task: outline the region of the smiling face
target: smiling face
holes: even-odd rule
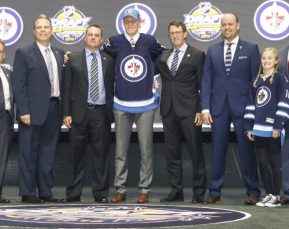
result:
[[[93,26],[91,28],[90,26],[87,30],[85,38],[85,47],[91,51],[94,51],[101,46],[103,40],[102,39],[102,32],[100,28]]]
[[[230,42],[231,41],[238,35],[240,28],[240,24],[237,19],[235,15],[231,14],[224,14],[221,21],[221,26],[222,34],[225,39]]]
[[[181,48],[184,44],[186,42],[187,32],[183,31],[183,30],[181,26],[171,25],[169,28],[169,32],[168,30],[170,40],[173,46],[177,49]]]
[[[52,28],[51,24],[49,20],[44,18],[40,18],[36,20],[34,26],[34,34],[36,41],[45,46],[48,46],[49,43],[52,35]]]
[[[271,74],[274,71],[275,67],[278,63],[278,53],[276,49],[270,48],[266,48],[268,49],[264,49],[261,54],[261,63],[264,74],[265,73]]]
[[[138,19],[136,19],[130,16],[128,16],[123,19],[123,23],[126,33],[131,37],[132,37],[138,33],[140,25],[140,20]]]

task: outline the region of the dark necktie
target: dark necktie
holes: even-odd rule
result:
[[[4,114],[5,110],[5,104],[4,95],[4,91],[1,78],[0,79],[0,115]],[[0,73],[1,75],[1,71]]]
[[[227,49],[225,56],[225,64],[226,74],[229,75],[232,63],[232,56],[231,47],[232,43],[227,43],[228,48]]]
[[[98,73],[98,62],[96,57],[96,53],[91,53],[92,57],[93,56],[91,64],[91,71],[90,86],[90,90],[89,95],[90,93],[90,99],[95,103],[99,96]]]
[[[47,68],[49,75],[51,86],[51,95],[54,95],[54,80],[53,65],[52,61],[51,52],[49,48],[46,48],[45,51],[45,56],[47,63]]]
[[[178,62],[178,55],[180,51],[178,50],[176,50],[174,54],[171,66],[171,72],[173,76],[176,74]]]

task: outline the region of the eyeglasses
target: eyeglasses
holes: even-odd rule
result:
[[[170,36],[177,35],[177,36],[184,32],[185,31],[178,31],[174,32],[170,32],[168,33]]]
[[[139,21],[137,20],[124,20],[124,22],[123,20],[124,24],[129,25],[129,24],[134,25]]]

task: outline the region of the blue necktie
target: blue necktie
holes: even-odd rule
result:
[[[178,50],[176,50],[174,54],[171,66],[171,72],[173,76],[176,74],[178,62],[178,55],[180,51]]]
[[[98,62],[96,57],[96,53],[91,53],[92,57],[93,56],[91,64],[91,71],[90,86],[90,90],[89,95],[90,93],[90,99],[95,103],[99,96],[98,73]]]
[[[225,64],[226,74],[229,75],[232,63],[232,56],[231,47],[232,43],[227,43],[228,48],[227,49],[225,56]]]
[[[0,80],[0,115],[4,114],[5,110],[5,106],[4,93],[4,89],[3,87],[1,77]]]

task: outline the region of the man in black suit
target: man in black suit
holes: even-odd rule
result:
[[[19,185],[22,202],[34,203],[51,202],[58,202],[59,200],[54,198],[51,191],[53,184],[53,168],[61,124],[60,101],[60,86],[63,67],[64,55],[63,51],[55,47],[51,46],[50,42],[52,34],[52,27],[50,19],[45,15],[39,15],[34,22],[34,29],[35,43],[26,47],[17,49],[15,56],[12,78],[14,95],[17,108],[17,115],[19,123]]]
[[[186,43],[187,32],[186,27],[183,22],[174,21],[169,24],[168,28],[169,38],[174,48],[164,51],[157,61],[157,67],[162,79],[162,89],[160,111],[162,116],[165,138],[167,165],[171,189],[168,195],[160,199],[161,202],[184,201],[182,175],[182,159],[181,144],[183,135],[187,144],[189,155],[192,161],[193,174],[192,179],[193,192],[192,203],[202,203],[204,200],[204,196],[206,189],[206,175],[204,155],[202,150],[201,131],[201,126],[202,122],[200,110],[199,97],[199,93],[204,60],[205,56],[204,52],[192,47]]]
[[[13,119],[14,115],[13,106],[13,97],[11,80],[10,76],[12,72],[12,68],[9,65],[5,64],[4,65],[6,48],[4,41],[0,38],[0,203],[10,203],[10,200],[2,198],[2,188],[4,180],[4,175],[8,157],[8,150],[11,140],[12,133],[13,129]]]
[[[70,130],[71,161],[73,169],[73,178],[66,190],[66,202],[80,201],[81,194],[85,181],[85,172],[86,158],[85,149],[87,145],[88,136],[90,137],[92,148],[92,156],[90,159],[92,167],[92,193],[96,202],[103,203],[108,203],[107,197],[109,190],[109,152],[111,125],[113,115],[112,112],[112,107],[114,87],[114,63],[112,58],[107,54],[99,50],[102,43],[102,30],[100,26],[96,25],[92,25],[87,28],[85,39],[85,49],[79,52],[71,54],[68,62],[64,79],[63,101],[63,113],[64,117],[63,122]]]

